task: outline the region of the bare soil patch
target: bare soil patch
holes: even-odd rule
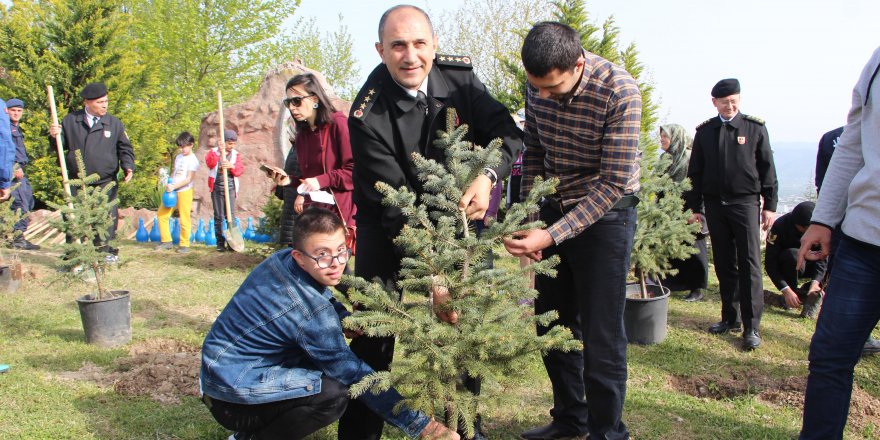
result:
[[[772,378],[764,376],[747,375],[732,372],[725,375],[685,376],[672,376],[669,382],[673,389],[695,397],[715,399],[717,400],[730,399],[746,395],[754,395],[757,400],[773,406],[796,408],[799,412],[803,410],[803,403],[806,386],[806,376],[792,376],[784,378]],[[848,422],[857,432],[870,426],[880,427],[880,399],[870,395],[856,385],[853,390]]]
[[[129,350],[129,356],[118,359],[112,369],[106,370],[87,361],[78,371],[60,373],[58,377],[68,380],[85,380],[107,388],[111,387],[119,394],[130,396],[147,396],[162,404],[179,404],[182,396],[198,396],[198,378],[200,363],[200,352],[198,347],[194,347],[172,339],[153,339],[133,344]]]

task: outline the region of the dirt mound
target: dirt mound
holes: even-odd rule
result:
[[[103,387],[111,387],[119,394],[130,396],[148,396],[161,404],[179,404],[181,396],[198,396],[198,379],[200,363],[200,352],[198,348],[172,339],[153,339],[133,344],[129,351],[129,356],[117,359],[110,372],[86,361],[78,371],[60,373],[59,377],[66,380],[85,380],[93,382]]]
[[[754,395],[756,399],[770,405],[792,407],[802,411],[807,377],[795,376],[780,379],[761,376],[753,376],[731,373],[727,378],[720,375],[694,376],[671,376],[670,386],[674,389],[695,397],[717,399],[730,399],[745,395]],[[880,399],[867,393],[857,386],[854,386],[851,402],[848,423],[857,433],[871,425],[875,427],[880,426]]]
[[[265,258],[247,253],[225,252],[221,253],[214,252],[199,259],[199,266],[209,269],[225,269],[250,270],[264,260]]]

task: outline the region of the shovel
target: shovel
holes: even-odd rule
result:
[[[227,169],[221,166],[224,182],[224,187],[225,209],[227,221],[227,229],[223,233],[226,242],[234,252],[243,252],[245,248],[244,241],[241,232],[234,222],[231,210],[229,194],[229,183]],[[218,91],[218,105],[219,127],[221,151],[221,159],[226,159],[225,136],[225,131],[223,111],[222,96],[220,91]]]

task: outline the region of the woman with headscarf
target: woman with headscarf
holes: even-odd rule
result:
[[[678,270],[677,274],[667,277],[663,283],[672,291],[691,291],[683,300],[690,302],[702,300],[704,296],[703,291],[707,286],[708,278],[708,253],[706,239],[708,229],[704,223],[701,230],[697,235],[694,245],[698,252],[683,260],[672,260],[672,267]],[[660,141],[663,154],[671,158],[671,162],[666,172],[675,182],[680,182],[687,178],[692,143],[692,139],[683,126],[676,124],[668,124],[660,126]]]

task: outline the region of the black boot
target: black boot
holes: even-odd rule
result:
[[[18,236],[20,237],[15,238],[12,244],[12,248],[23,250],[39,250],[40,246],[31,243],[22,236]]]

